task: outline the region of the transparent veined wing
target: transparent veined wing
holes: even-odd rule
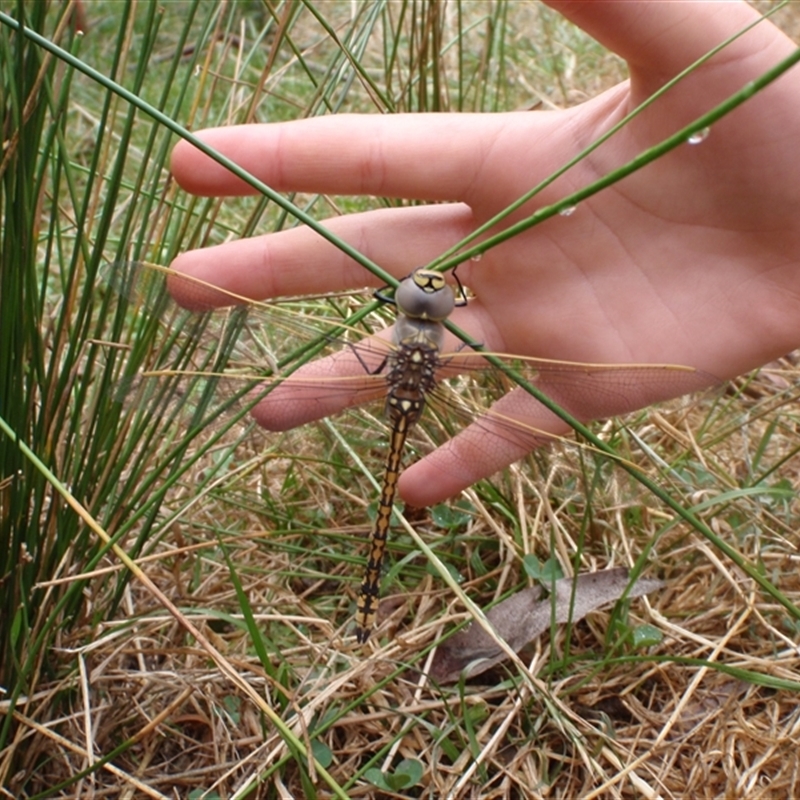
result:
[[[392,322],[392,307],[361,318],[363,300],[346,296],[317,298],[311,311],[306,299],[262,303],[215,290],[231,307],[203,315],[181,312],[165,324],[183,329],[169,333],[163,358],[138,365],[138,377],[148,382],[188,380],[228,387],[228,392],[247,397],[256,421],[269,431],[287,430],[385,396],[387,389],[385,364],[393,348],[388,330],[380,328]],[[440,355],[437,378],[445,384],[435,394],[446,397],[445,412],[470,426],[448,446],[458,448],[463,460],[473,454],[495,472],[549,439],[558,439],[570,426],[516,385],[511,377],[487,363],[485,356],[452,340],[453,349]],[[715,377],[686,366],[655,364],[588,364],[497,354],[515,372],[579,421],[616,416],[717,384]],[[163,316],[166,278],[192,284],[194,280],[144,262],[129,262],[111,266],[112,279],[128,298],[145,297],[145,308],[155,305]],[[190,357],[175,343],[195,336]],[[208,297],[208,288],[202,284],[200,295]],[[194,320],[205,317],[202,331]]]

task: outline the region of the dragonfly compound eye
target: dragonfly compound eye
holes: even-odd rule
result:
[[[447,285],[442,274],[433,270],[419,268],[406,278],[400,282],[395,294],[395,300],[399,312],[410,318],[441,321],[449,316],[455,305],[455,296],[452,289]]]

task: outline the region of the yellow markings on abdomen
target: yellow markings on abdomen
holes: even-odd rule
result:
[[[410,425],[409,415],[398,414],[392,432],[382,488],[377,511],[377,515],[371,538],[370,552],[357,603],[356,624],[356,637],[358,642],[362,644],[366,642],[373,628],[379,600],[381,571],[391,520],[403,449]]]

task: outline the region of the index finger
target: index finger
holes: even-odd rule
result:
[[[445,114],[349,115],[344,114],[278,123],[245,125],[206,129],[197,136],[277,191],[296,191],[348,195],[370,195],[433,201],[450,200],[469,200],[469,193],[480,173],[491,166],[488,161],[506,125],[501,114]],[[186,141],[180,141],[172,152],[171,171],[181,187],[199,196],[234,196],[252,194],[256,191]],[[542,125],[541,138],[546,139],[558,114],[538,112],[535,119]],[[543,165],[541,178],[547,174]]]

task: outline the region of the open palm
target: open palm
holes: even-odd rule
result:
[[[795,348],[800,342],[800,165],[794,153],[800,134],[800,74],[792,70],[714,126],[706,142],[681,147],[580,205],[572,216],[554,218],[488,251],[480,262],[465,262],[458,274],[477,296],[453,320],[490,349],[538,357],[602,363],[653,362],[691,365],[720,378],[732,377]],[[667,3],[550,3],[560,11],[628,61],[631,80],[567,111],[466,115],[337,116],[279,124],[206,130],[202,138],[277,190],[389,196],[450,203],[370,212],[331,219],[325,225],[398,278],[436,257],[572,158],[685,67],[758,16],[747,4]],[[703,65],[520,211],[523,217],[612,171],[702,114],[794,51],[793,43],[765,21]],[[303,228],[183,254],[172,266],[231,291],[254,298],[345,289],[365,285],[364,270],[316,234]],[[467,434],[405,471],[399,489],[405,499],[420,506],[440,499],[515,460],[521,454],[510,444],[482,450]],[[173,152],[173,173],[184,188],[203,195],[242,195],[251,189],[184,142]],[[536,425],[558,433],[564,424],[531,405],[527,411]],[[661,396],[642,395],[642,404],[668,397],[667,386]],[[178,301],[190,302],[175,285]],[[609,413],[599,403],[594,413]]]

